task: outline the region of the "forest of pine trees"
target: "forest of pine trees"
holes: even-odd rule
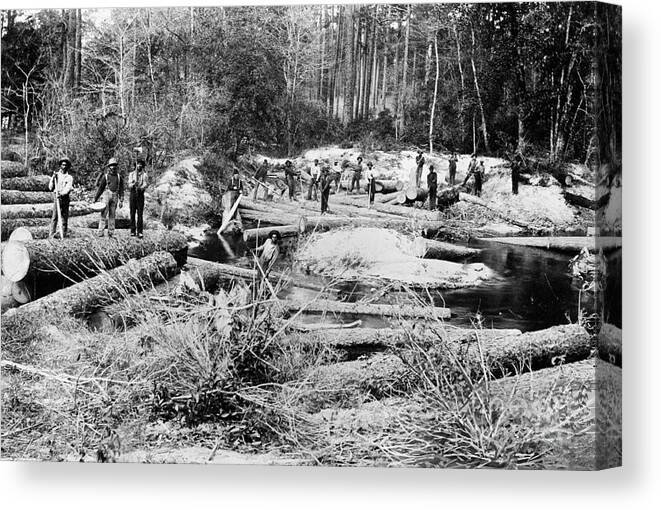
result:
[[[430,152],[448,150],[497,154],[517,150],[538,155],[552,162],[574,161],[620,163],[621,22],[618,9],[604,4],[564,2],[560,3],[394,4],[204,8],[195,7],[142,9],[2,11],[2,129],[31,132],[34,151],[47,159],[66,152],[81,166],[96,166],[105,158],[137,145],[147,146],[154,159],[182,149],[209,149],[223,151],[232,157],[251,149],[284,156],[324,143],[369,143],[377,147],[416,146]]]

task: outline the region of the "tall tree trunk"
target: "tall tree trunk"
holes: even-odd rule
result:
[[[147,8],[147,27],[146,31],[147,39],[147,53],[149,73],[152,90],[152,96],[154,111],[158,108],[157,100],[157,96],[154,72],[152,51],[151,36],[151,8]]]
[[[465,126],[466,124],[465,119],[466,91],[465,80],[462,62],[460,41],[456,24],[453,24],[453,30],[456,44],[457,64],[459,72],[460,78],[461,94],[458,98],[459,103],[458,108],[459,126],[461,137],[461,145],[463,145],[465,138]]]
[[[382,62],[383,60],[382,69],[383,73],[381,87],[381,98],[380,98],[382,106],[381,109],[384,110],[386,109],[387,82],[387,77],[388,59],[387,57],[388,51],[389,33],[387,25],[386,28],[386,33],[384,37],[384,41],[382,55]]]
[[[434,85],[434,92],[431,110],[430,113],[429,136],[429,151],[430,155],[433,155],[433,139],[434,127],[435,113],[437,101],[438,90],[438,86],[440,74],[440,68],[438,52],[438,45],[437,34],[435,34],[434,39],[434,49],[436,65],[436,69]]]
[[[395,77],[394,90],[396,95],[395,104],[395,137],[397,141],[399,138],[399,95],[400,93],[399,88],[400,84],[399,79],[399,62],[400,40],[400,26],[398,29],[395,40],[395,56],[393,65],[394,79]]]
[[[411,4],[407,6],[405,39],[404,52],[402,66],[402,85],[399,92],[398,99],[398,115],[397,115],[399,126],[398,131],[400,136],[401,136],[405,126],[404,116],[405,118],[404,105],[407,94],[407,82],[408,60],[410,35],[411,15]]]
[[[347,26],[346,35],[346,47],[345,72],[349,74],[345,76],[344,108],[343,111],[343,117],[346,123],[351,123],[353,119],[354,89],[356,84],[355,61],[354,59],[355,55],[354,50],[355,48],[356,30],[354,23],[354,11],[355,7],[352,5],[346,5],[346,22]]]
[[[82,62],[82,13],[81,9],[76,9],[76,37],[75,60],[75,80],[74,87],[76,91],[80,91],[81,86]]]
[[[483,136],[484,144],[486,153],[490,153],[490,148],[489,148],[487,127],[482,98],[479,86],[474,56],[475,46],[475,37],[474,28],[471,22],[471,38],[472,43],[471,60],[471,64],[474,78],[474,82],[481,119],[481,129]]]
[[[70,9],[67,14],[67,55],[66,82],[67,89],[73,90],[75,83],[76,57],[76,22],[77,18],[75,9]]]

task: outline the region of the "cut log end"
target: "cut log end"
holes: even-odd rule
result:
[[[3,251],[2,262],[2,272],[9,281],[13,282],[19,282],[26,276],[30,267],[30,256],[28,251],[22,242],[12,241],[7,243]]]
[[[26,283],[21,281],[22,282],[14,282],[11,289],[12,293],[12,297],[20,304],[26,304],[32,300],[31,294]]]
[[[9,241],[13,241],[20,242],[29,241],[33,239],[33,235],[27,228],[23,227],[19,227],[12,232],[9,238]]]

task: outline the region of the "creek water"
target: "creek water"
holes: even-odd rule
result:
[[[534,248],[475,242],[470,245],[484,249],[479,256],[472,258],[469,262],[482,262],[497,273],[498,277],[477,286],[451,290],[436,290],[419,295],[428,303],[432,300],[436,306],[450,307],[452,314],[449,324],[460,326],[472,326],[478,324],[486,328],[512,328],[528,331],[543,329],[551,326],[578,321],[580,303],[588,307],[591,296],[581,291],[581,282],[572,277],[569,268],[570,254],[561,254]],[[189,250],[190,256],[249,267],[248,251],[239,236],[221,241],[212,232],[197,246]],[[604,296],[605,321],[621,328],[621,250],[608,257],[607,278]],[[339,292],[343,300],[351,302],[380,291],[356,281],[342,283]],[[345,315],[331,321],[344,323],[360,319],[364,326],[383,327],[390,324],[385,318]],[[288,255],[294,250],[296,241],[285,238],[283,247],[285,255],[274,269],[284,271],[291,267],[291,259]],[[282,297],[314,298],[317,293],[307,288],[291,287],[283,291]],[[297,274],[305,283],[323,285],[323,279],[312,275]],[[382,302],[398,302],[398,293],[394,291],[383,296]],[[319,317],[311,314],[301,319],[308,322],[319,322]]]

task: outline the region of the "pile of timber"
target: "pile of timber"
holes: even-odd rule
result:
[[[179,265],[184,265],[187,255],[187,239],[181,234],[165,230],[146,231],[143,239],[121,235],[113,238],[100,238],[90,234],[66,239],[31,240],[24,237],[22,241],[12,240],[5,244],[2,254],[2,275],[10,281],[23,286],[27,290],[30,297],[25,302],[45,295],[57,286],[65,286],[103,271],[117,267],[130,259],[141,258],[158,251],[166,251],[172,254]],[[29,235],[29,231],[22,229]]]
[[[601,250],[606,252],[615,250],[621,248],[622,238],[618,237],[594,236],[596,237],[564,236],[557,237],[504,237],[486,238],[480,239],[481,241],[520,246],[532,247],[554,251],[575,253],[579,252],[585,248],[592,252],[597,252]]]
[[[3,327],[18,327],[26,321],[38,324],[51,319],[57,322],[66,316],[80,317],[90,314],[108,304],[116,301],[123,296],[151,288],[155,285],[166,281],[180,270],[172,254],[165,252],[156,252],[142,258],[129,260],[126,264],[40,298],[15,309],[9,310],[3,315]]]

